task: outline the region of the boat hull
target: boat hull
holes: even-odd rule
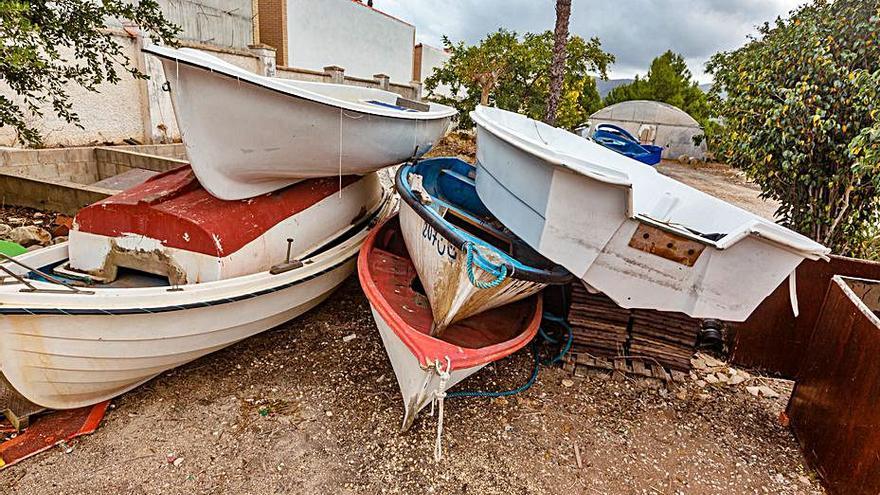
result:
[[[165,73],[171,85],[172,102],[189,159],[199,180],[210,193],[222,199],[243,199],[279,189],[302,179],[343,175],[363,175],[425,153],[445,134],[450,122],[449,117],[427,120],[387,117],[358,112],[285,94],[218,73],[163,58]]]
[[[333,243],[328,249],[307,259],[302,267],[275,275],[265,272],[227,280],[190,285],[182,288],[150,287],[122,289],[94,288],[85,293],[72,293],[45,282],[31,282],[36,288],[55,292],[30,292],[21,290],[23,285],[0,285],[0,373],[19,395],[40,406],[57,409],[75,408],[103,401],[132,389],[159,374],[295,318],[322,302],[354,271],[358,250],[370,229],[370,223],[365,223]],[[67,257],[67,245],[61,244],[18,258],[27,265],[41,266],[63,262]],[[382,209],[372,219],[378,221],[390,214],[391,202],[387,200]]]
[[[539,296],[524,299],[494,310],[487,311],[453,325],[440,337],[430,336],[432,320],[431,312],[425,296],[416,288],[418,277],[400,234],[400,225],[393,216],[382,226],[374,230],[365,242],[358,259],[358,273],[361,285],[370,303],[373,316],[395,373],[403,397],[405,412],[402,427],[407,430],[417,415],[431,400],[490,363],[504,358],[524,347],[537,333],[542,318],[542,302]]]
[[[406,202],[402,202],[399,215],[404,240],[430,303],[434,319],[434,332],[439,333],[449,326],[476,314],[517,301],[540,292],[547,284],[507,277],[494,287],[478,288],[469,279],[466,254],[446,238],[413,210]],[[486,283],[493,281],[494,276],[475,266],[473,270],[476,280]]]
[[[165,276],[174,284],[179,285],[221,280],[264,271],[288,258],[299,259],[331,238],[337,237],[379,206],[384,198],[384,191],[376,172],[362,177],[346,177],[341,189],[335,179],[319,179],[302,182],[283,190],[246,201],[223,201],[187,184],[188,191],[179,194],[172,187],[165,202],[156,200],[154,180],[85,208],[78,213],[70,238],[70,268],[98,279],[114,280],[120,266]],[[240,219],[234,227],[230,229],[230,219]],[[179,169],[171,174],[184,175],[187,170]],[[294,239],[289,247],[286,239]]]
[[[477,193],[490,211],[520,238],[549,259],[567,268],[589,288],[603,292],[624,308],[647,308],[685,313],[693,317],[742,321],[808,257],[815,259],[828,251],[821,246],[790,232],[780,236],[781,227],[771,225],[749,214],[681,184],[670,184],[666,178],[658,179],[658,187],[669,188],[670,192],[652,197],[644,191],[634,200],[633,185],[625,174],[617,177],[611,169],[606,177],[580,172],[542,156],[537,146],[516,143],[477,114]],[[668,217],[670,212],[691,207],[688,201],[704,201],[707,205],[703,212],[692,210],[693,218],[711,215],[715,208],[728,215],[744,219],[739,232],[716,243],[681,233],[674,222],[665,224],[650,219]],[[602,160],[627,160],[609,150],[599,147]],[[654,170],[637,164],[636,174],[653,174]],[[784,243],[805,247],[803,252]],[[651,212],[650,217],[639,212]]]
[[[371,310],[382,340],[385,349],[393,368],[402,395],[404,406],[404,416],[400,430],[406,430],[410,428],[418,413],[431,403],[436,393],[445,392],[466,378],[482,369],[487,363],[483,363],[468,368],[454,369],[441,389],[440,376],[434,367],[421,363],[382,317],[375,307],[371,303]]]

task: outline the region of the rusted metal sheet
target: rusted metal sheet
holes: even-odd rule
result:
[[[832,255],[830,261],[805,261],[796,269],[797,292],[800,314],[796,319],[792,312],[787,282],[782,284],[742,323],[729,324],[730,336],[731,359],[735,364],[761,369],[794,380],[805,354],[804,348],[808,344],[831,278],[834,274],[880,280],[880,263]]]
[[[628,243],[630,247],[662,257],[689,267],[694,265],[707,245],[673,234],[652,226],[641,223]]]
[[[880,393],[880,325],[876,313],[880,308],[880,282],[859,280],[835,276],[831,281],[811,339],[800,367],[798,378],[788,409],[790,424],[808,461],[817,471],[831,494],[880,494],[880,417],[877,399]]]

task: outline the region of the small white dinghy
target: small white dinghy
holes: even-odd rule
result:
[[[363,175],[425,153],[445,134],[455,110],[444,105],[407,100],[392,92],[357,86],[299,81],[261,76],[194,49],[176,49],[148,44],[143,51],[161,58],[178,123],[190,162],[199,180],[210,193],[222,199],[242,199],[275,190],[302,179],[352,174]]]
[[[476,194],[474,183],[475,167],[455,157],[425,159],[405,164],[398,169],[395,186],[401,198],[400,217],[401,230],[409,252],[431,306],[434,318],[431,335],[438,336],[450,325],[487,310],[508,304],[537,293],[550,284],[566,284],[574,278],[568,271],[544,258],[499,223],[484,206]]]
[[[112,282],[85,284],[75,278],[52,272],[69,261],[69,244],[63,243],[16,257],[0,265],[0,316],[0,384],[7,383],[18,395],[39,406],[57,409],[75,408],[104,401],[134,388],[166,370],[171,369],[295,318],[320,303],[354,271],[358,251],[372,226],[390,215],[393,202],[388,195],[368,208],[352,226],[317,243],[295,260],[276,255],[276,266],[254,273],[214,281],[174,286],[167,277],[129,270],[119,270]],[[227,231],[237,230],[240,218],[228,218]]]
[[[827,256],[829,249],[803,236],[665,176],[650,167],[573,134],[508,111],[481,106],[470,114],[477,126],[477,193],[490,211],[510,229],[545,257],[567,268],[589,287],[606,294],[622,307],[684,312],[692,317],[742,321],[806,259],[816,260]]]
[[[537,333],[542,318],[542,301],[539,294],[507,305],[484,312],[449,326],[440,337],[431,337],[432,313],[405,245],[397,217],[392,217],[380,227],[374,229],[362,246],[358,261],[358,273],[361,285],[370,303],[374,318],[397,379],[403,397],[405,412],[402,427],[404,431],[411,426],[418,412],[436,398],[442,398],[447,390],[490,363],[501,359],[524,347]]]

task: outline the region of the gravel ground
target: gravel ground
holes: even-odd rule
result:
[[[532,390],[509,399],[451,399],[447,402],[444,441],[446,458],[437,464],[432,457],[436,420],[423,413],[408,433],[397,433],[403,409],[393,374],[372,321],[366,301],[354,276],[326,303],[304,317],[164,375],[115,400],[102,426],[95,434],[76,440],[69,455],[57,448],[0,473],[0,493],[359,493],[589,493],[593,494],[682,493],[823,493],[804,466],[793,437],[777,420],[786,400],[754,397],[739,387],[701,387],[694,381],[676,389],[656,389],[639,382],[610,380],[600,375],[575,379],[559,368],[544,369]],[[530,373],[531,357],[523,351],[484,370],[461,385],[463,389],[502,389],[520,385]],[[581,453],[582,467],[577,466],[575,445]],[[785,382],[773,386],[785,392]]]

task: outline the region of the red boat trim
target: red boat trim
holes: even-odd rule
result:
[[[305,180],[274,192],[243,200],[221,200],[208,193],[197,181],[190,167],[185,166],[155,176],[139,185],[83,208],[75,217],[78,231],[115,238],[127,234],[137,234],[161,241],[164,246],[220,257],[225,257],[237,251],[285,219],[302,212],[339,192],[341,183],[336,177]],[[341,185],[344,189],[364,178],[357,176],[343,176]]]
[[[515,338],[501,343],[477,349],[464,348],[421,333],[414,329],[395,312],[382,295],[372,276],[369,264],[369,259],[375,246],[378,235],[388,222],[396,220],[397,213],[372,230],[361,248],[358,260],[358,274],[361,285],[367,297],[382,319],[387,322],[392,330],[425,367],[431,367],[436,360],[440,360],[444,367],[446,358],[450,359],[451,369],[465,369],[487,364],[503,358],[524,347],[536,334],[540,326],[542,315],[542,299],[536,295],[535,310],[525,330]]]

